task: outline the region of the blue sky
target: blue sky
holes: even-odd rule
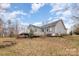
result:
[[[38,25],[39,26],[43,24],[41,23],[48,23],[61,19],[64,21],[66,27],[69,28],[72,24],[73,21],[72,21],[70,17],[71,17],[72,13],[72,6],[74,9],[73,4],[69,3],[70,4],[62,3],[51,3],[53,4],[47,3],[15,3],[9,4],[11,3],[6,3],[4,4],[0,4],[1,9],[0,10],[1,14],[0,12],[0,17],[3,17],[4,20],[13,20],[11,21],[19,20],[20,23],[26,25],[31,24]]]
[[[19,10],[20,11],[22,11],[28,15],[18,15],[22,17],[22,21],[25,22],[29,23],[30,24],[34,24],[32,23],[45,21],[52,15],[48,12],[52,9],[51,8],[48,4],[36,11],[33,11],[33,13],[31,13],[32,10],[31,5],[33,4],[27,3],[20,3],[16,4],[11,4],[12,7],[8,9],[10,10],[7,11],[11,11],[11,12]],[[38,7],[37,6],[37,8],[38,8]]]

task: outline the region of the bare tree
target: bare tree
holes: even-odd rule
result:
[[[15,36],[14,35],[14,26],[11,21],[12,20],[8,20],[8,31],[9,37]]]
[[[75,24],[73,27],[74,31],[73,29],[73,33],[78,34],[79,34],[79,24]]]
[[[15,25],[15,34],[17,37],[19,30],[19,25],[18,20],[16,20]]]
[[[71,13],[72,11],[72,17],[71,18],[74,22],[74,24],[72,28],[74,33],[77,34],[79,34],[79,4],[75,3],[77,4],[73,4],[72,9]]]
[[[0,36],[3,36],[3,22],[1,18],[0,19]]]

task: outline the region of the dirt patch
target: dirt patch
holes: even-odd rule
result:
[[[16,44],[16,42],[14,41],[2,41],[4,42],[0,43],[0,48],[3,48],[11,46]]]

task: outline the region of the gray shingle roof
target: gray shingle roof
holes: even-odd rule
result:
[[[44,28],[51,27],[55,27],[55,26],[60,20],[63,24],[64,25],[63,21],[61,19],[56,21],[55,21],[51,23],[49,23],[45,25],[41,26],[41,27],[30,24],[28,27],[33,27],[43,29]],[[66,30],[65,26],[64,27]]]
[[[53,27],[60,21],[62,20],[59,20],[51,23],[49,23],[47,24],[42,26],[42,28],[49,27]]]
[[[30,24],[28,27],[30,27],[41,28],[41,27]]]

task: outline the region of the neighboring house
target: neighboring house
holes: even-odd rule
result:
[[[45,34],[43,33],[42,28],[34,25],[29,25],[28,28],[29,31],[28,32],[29,34],[30,30],[32,30],[34,35],[37,36],[41,36]]]
[[[67,30],[62,20],[58,20],[58,21],[53,22],[42,26],[40,27],[33,25],[29,25],[28,27],[29,31],[31,28],[33,32],[35,35],[48,35],[49,34],[53,36],[56,34],[61,35],[59,34],[64,34],[62,35],[67,34]]]

